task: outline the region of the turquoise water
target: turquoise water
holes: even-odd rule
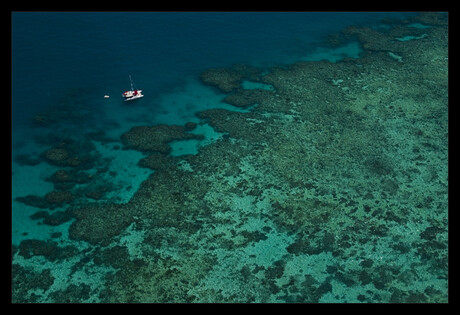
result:
[[[111,302],[259,302],[271,303],[402,302],[447,302],[447,132],[446,61],[447,49],[443,41],[433,42],[447,26],[434,19],[406,20],[418,16],[413,13],[275,13],[197,13],[177,12],[125,13],[52,13],[12,12],[12,302],[67,302],[88,303]],[[146,97],[134,102],[124,102],[120,94],[129,88],[129,74]],[[211,80],[225,81],[227,73],[238,76],[239,89],[223,90]],[[232,69],[213,76],[203,76],[210,69]],[[436,72],[425,70],[428,64],[438,65]],[[392,38],[384,48],[380,47],[386,37]]]

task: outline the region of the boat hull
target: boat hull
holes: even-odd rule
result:
[[[143,97],[142,90],[136,90],[132,91],[127,91],[122,94],[122,95],[126,102],[127,101],[138,99]]]
[[[129,98],[125,98],[125,101],[129,101],[137,99],[144,97],[144,95],[140,95],[138,96],[131,97]]]

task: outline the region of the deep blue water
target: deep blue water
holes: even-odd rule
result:
[[[131,73],[138,85],[143,85],[150,97],[169,91],[181,83],[184,77],[198,75],[204,68],[226,66],[236,63],[263,65],[284,64],[298,57],[304,56],[323,42],[329,34],[338,32],[348,25],[365,24],[376,24],[381,17],[402,17],[404,13],[389,13],[275,12],[151,12],[147,13],[135,12],[126,13],[118,12],[12,12],[12,100],[13,128],[26,121],[37,112],[62,101],[62,95],[71,90],[95,91],[95,95],[109,91],[118,94],[130,86],[127,77]]]

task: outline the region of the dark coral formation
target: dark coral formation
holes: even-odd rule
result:
[[[139,166],[148,168],[154,170],[166,169],[167,168],[174,164],[173,160],[175,159],[169,155],[167,155],[155,152],[150,154],[146,157],[140,160],[138,164],[139,164]]]
[[[53,183],[54,190],[42,196],[32,195],[15,197],[15,201],[37,208],[53,210],[59,208],[66,208],[80,204],[85,203],[87,198],[94,200],[104,199],[107,194],[117,189],[111,181],[111,175],[108,171],[108,164],[111,162],[104,158],[95,150],[95,146],[92,140],[111,142],[112,140],[105,137],[103,133],[88,133],[82,138],[77,140],[73,137],[52,137],[38,140],[51,147],[40,154],[36,159],[40,162],[44,162],[54,166],[58,166],[60,168],[44,180]],[[52,214],[40,211],[32,216],[36,219],[45,218],[42,223],[53,225],[69,221],[68,215],[64,215],[64,211]],[[21,156],[18,161],[36,160],[35,158]]]
[[[44,154],[45,159],[51,163],[55,163],[57,164],[61,163],[69,158],[69,154],[67,150],[63,148],[53,148],[51,149],[46,151]]]
[[[95,147],[89,142],[85,141],[83,142],[75,141],[71,139],[67,139],[61,142],[49,149],[43,152],[42,155],[45,161],[50,164],[60,166],[64,166],[77,167],[82,169],[86,169],[91,167],[91,158],[90,154],[85,154],[91,152]]]
[[[72,201],[73,199],[73,194],[68,191],[53,191],[47,194],[46,194],[44,198],[51,204],[59,204],[68,203]]]
[[[142,126],[138,126],[131,128],[132,129],[122,135],[121,139],[126,148],[139,150],[145,152],[157,152],[166,154],[170,152],[171,149],[168,143],[174,140],[202,139],[203,135],[198,135],[185,132],[188,131],[193,130],[193,125],[187,124],[186,126],[168,125]]]
[[[269,99],[274,92],[269,90],[263,89],[253,89],[249,90],[243,89],[238,89],[233,93],[226,97],[225,97],[224,101],[234,106],[239,107],[246,107],[256,105],[261,101],[265,99]]]
[[[19,255],[25,258],[30,258],[34,256],[44,256],[47,260],[52,261],[66,259],[66,258],[74,256],[77,251],[77,248],[73,246],[60,247],[56,242],[52,241],[44,241],[29,239],[21,242],[19,246]]]
[[[224,93],[228,93],[241,88],[242,82],[245,79],[256,81],[260,80],[262,71],[258,68],[247,65],[238,64],[228,68],[212,68],[205,71],[201,73],[200,78],[203,83],[216,87]]]
[[[72,211],[72,215],[77,219],[70,227],[69,232],[70,239],[83,240],[93,244],[98,244],[109,245],[111,238],[117,235],[127,227],[131,221],[129,213],[124,205],[111,204],[109,205],[92,205],[82,208],[77,209]]]
[[[38,296],[35,294],[29,294],[29,290],[38,290],[36,289],[47,290],[54,283],[55,279],[51,274],[51,269],[46,269],[40,272],[36,272],[31,268],[25,268],[17,264],[12,264],[12,284],[13,288],[12,293],[12,300],[16,303],[33,303],[37,302]]]
[[[227,93],[231,91],[240,87],[241,81],[243,77],[240,73],[232,69],[218,68],[212,68],[214,69],[209,69],[203,72],[200,77],[203,83],[208,84],[214,86],[218,88],[222,91]]]
[[[121,204],[109,202],[91,202],[63,212],[74,218],[69,229],[69,239],[89,244],[75,268],[83,270],[95,266],[109,268],[100,287],[72,284],[49,294],[49,299],[55,301],[146,302],[288,302],[292,303],[343,302],[447,302],[447,31],[442,13],[412,20],[432,25],[422,30],[411,27],[408,21],[393,25],[385,32],[369,28],[347,28],[342,36],[358,39],[364,48],[361,58],[332,62],[300,62],[286,68],[272,68],[266,73],[242,66],[205,71],[201,77],[204,83],[214,85],[228,94],[225,101],[241,107],[258,104],[246,113],[213,108],[196,114],[198,118],[226,136],[202,148],[197,155],[171,157],[169,143],[174,140],[195,139],[194,124],[145,126],[135,127],[121,136],[124,147],[146,153],[138,164],[154,170],[128,202]],[[68,256],[55,255],[53,251],[65,249],[66,255],[76,255],[73,248],[61,247],[55,242],[22,241],[17,254],[24,257],[41,256],[56,262]],[[64,170],[52,175],[53,181],[63,183],[76,182],[79,173]],[[245,78],[271,85],[273,90],[243,90],[241,83]],[[44,272],[23,275],[41,282],[36,287],[49,287],[54,277]],[[69,153],[54,151],[54,164],[74,154],[64,146]],[[18,285],[17,300],[23,299],[28,289]],[[394,39],[412,35],[418,39],[403,41]],[[64,188],[55,198],[66,197]]]

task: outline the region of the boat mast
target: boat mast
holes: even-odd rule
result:
[[[131,75],[129,75],[129,77],[131,84],[131,90],[134,91],[134,84],[132,80]]]

